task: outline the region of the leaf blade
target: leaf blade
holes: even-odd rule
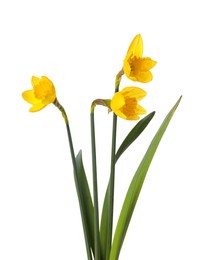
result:
[[[90,248],[92,249],[93,255],[94,253],[94,208],[90,191],[83,163],[82,158],[82,154],[81,150],[80,150],[76,157],[77,173],[77,180],[79,184],[80,190],[82,194],[83,214],[84,212],[85,221],[87,225],[87,235],[89,242]]]
[[[152,119],[154,117],[155,113],[156,112],[152,112],[139,121],[129,133],[124,140],[120,146],[116,154],[115,159],[116,162],[123,153],[137,138],[144,130]]]
[[[155,113],[156,112],[153,112],[148,115],[139,121],[133,128],[125,138],[119,148],[115,156],[115,164],[117,161],[124,152],[140,135],[147,126],[152,119]],[[100,237],[101,247],[103,259],[107,258],[106,257],[106,243],[108,228],[107,221],[108,211],[108,205],[109,197],[108,199],[109,193],[109,184],[108,184],[103,204],[101,220],[100,229]]]
[[[119,217],[115,232],[112,246],[110,256],[110,260],[118,259],[121,248],[128,228],[135,206],[140,192],[145,179],[146,175],[155,153],[162,138],[172,117],[176,110],[179,104],[182,97],[181,96],[173,107],[169,112],[152,140],[137,170],[134,175],[127,192]]]

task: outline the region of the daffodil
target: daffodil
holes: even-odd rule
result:
[[[124,119],[131,120],[137,120],[141,117],[138,116],[146,113],[146,111],[143,107],[138,104],[138,102],[146,96],[146,92],[142,89],[137,87],[126,87],[119,92],[115,93],[111,101],[111,102],[110,106],[112,111],[118,116]]]
[[[32,82],[33,89],[25,91],[22,94],[23,99],[29,103],[33,105],[32,106],[29,111],[31,112],[35,112],[39,111],[51,103],[52,103],[55,101],[56,97],[56,91],[54,86],[51,80],[50,80],[45,76],[43,76],[40,78],[33,76],[32,75],[31,84]]]
[[[144,83],[151,81],[153,77],[152,78],[152,74],[150,71],[156,64],[157,62],[148,57],[142,57],[143,55],[143,42],[142,38],[140,34],[137,34],[131,43],[127,52],[124,62],[123,66],[123,70],[126,76],[130,79],[134,81],[136,81]]]

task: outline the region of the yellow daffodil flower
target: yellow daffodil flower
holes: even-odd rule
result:
[[[124,61],[123,68],[123,70],[126,76],[130,79],[134,81],[143,82],[141,83],[146,83],[152,80],[152,74],[150,71],[156,64],[157,62],[148,57],[142,57],[143,53],[143,42],[142,38],[140,34],[137,34],[133,40],[130,45]]]
[[[33,88],[34,89],[25,91],[22,94],[23,99],[29,103],[33,105],[32,106],[29,111],[31,112],[35,112],[39,111],[51,103],[52,103],[55,101],[56,97],[56,91],[54,86],[51,80],[50,80],[45,76],[43,76],[40,78],[33,76],[32,77],[31,81]]]
[[[137,87],[126,87],[120,91],[115,93],[111,101],[111,102],[110,106],[112,111],[118,116],[124,119],[131,120],[137,120],[141,117],[138,116],[146,113],[146,111],[143,107],[138,104],[138,102],[146,96],[146,92],[142,89]]]

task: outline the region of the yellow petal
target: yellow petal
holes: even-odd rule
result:
[[[125,59],[123,65],[123,70],[125,75],[129,78],[130,78],[131,71],[131,67],[129,61],[128,63],[128,59]]]
[[[142,89],[137,87],[128,86],[130,87],[126,87],[121,90],[121,93],[126,96],[130,98],[134,98],[138,101],[142,99],[146,96],[147,92]]]
[[[141,115],[142,114],[146,114],[147,112],[143,107],[138,104],[136,109],[137,113],[137,114]]]
[[[142,38],[140,34],[139,34],[135,36],[130,45],[128,49],[127,56],[126,54],[126,59],[130,58],[132,56],[136,56],[137,58],[142,57],[143,53],[143,42]]]
[[[123,119],[127,119],[127,117],[123,112],[122,114],[121,110],[116,110],[114,111],[113,111],[117,116]]]
[[[145,58],[140,58],[139,61],[140,70],[149,70],[153,68],[157,63],[157,62],[148,57],[143,57]]]
[[[41,83],[44,89],[46,89],[46,90],[51,92],[55,91],[54,85],[52,81],[48,78],[46,76],[42,76],[41,79]]]
[[[138,71],[133,78],[134,81],[139,81],[137,82],[145,83],[150,82],[153,78],[152,73],[149,71]]]
[[[139,116],[135,114],[136,115],[131,115],[126,118],[128,120],[139,120],[140,117]]]
[[[41,79],[35,76],[32,76],[31,83],[34,88],[36,85],[39,85]]]
[[[33,104],[39,103],[39,99],[36,98],[34,94],[34,91],[32,90],[26,90],[28,91],[24,91],[22,94],[23,99],[28,102],[28,103]]]
[[[121,93],[120,92],[116,92],[118,93],[115,93],[111,101],[111,108],[114,112],[115,111],[119,109],[125,104],[125,100]]]
[[[35,104],[31,107],[29,111],[32,112],[37,112],[41,110],[48,105],[46,104],[44,104],[40,102],[41,103]]]

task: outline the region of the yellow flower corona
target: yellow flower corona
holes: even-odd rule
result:
[[[39,111],[51,103],[52,103],[55,101],[56,97],[56,91],[54,85],[51,80],[50,80],[45,76],[43,76],[40,78],[33,76],[32,77],[31,81],[33,88],[33,89],[25,91],[22,94],[23,99],[29,103],[33,105],[32,106],[29,111],[31,112],[35,112]]]
[[[141,106],[137,103],[146,96],[146,92],[142,89],[137,87],[125,87],[119,92],[115,93],[111,101],[110,105],[113,112],[118,116],[124,119],[131,120],[137,120],[140,118],[139,115],[144,114],[146,114],[146,110]]]
[[[150,71],[156,64],[157,62],[148,57],[142,57],[143,53],[143,42],[142,38],[140,34],[137,34],[131,43],[128,50],[124,61],[123,68],[125,75],[130,79],[134,81],[143,82],[141,83],[146,83],[152,80],[152,74]]]

